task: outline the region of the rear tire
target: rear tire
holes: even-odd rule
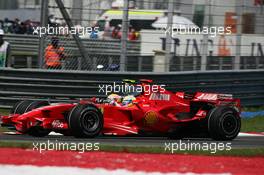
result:
[[[217,140],[232,140],[237,137],[240,131],[241,125],[241,120],[239,114],[239,112],[234,109],[235,108],[225,106],[222,106],[214,108],[209,112],[208,119],[208,130],[210,135],[212,139]]]
[[[79,104],[73,108],[69,115],[69,126],[72,132],[75,137],[83,137],[92,138],[98,136],[101,132],[103,128],[103,116],[99,109],[95,106],[90,104]]]
[[[49,105],[50,104],[46,101],[38,101],[26,100],[22,100],[24,101],[20,101],[15,104],[12,108],[10,112],[12,114],[23,114],[32,110],[40,107]]]

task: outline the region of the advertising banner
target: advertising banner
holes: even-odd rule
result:
[[[202,56],[203,38],[205,37],[201,34],[185,35],[180,35],[173,36],[172,41],[171,51],[174,55],[181,56]],[[236,35],[229,34],[231,35],[217,35],[214,37],[209,35],[208,40],[207,55],[216,56],[236,56],[236,49],[237,45],[236,40]],[[141,55],[149,56],[154,54],[156,50],[165,50],[166,42],[166,36],[164,30],[141,30]],[[239,55],[244,56],[263,56],[264,46],[264,35],[248,34],[244,34],[246,35],[242,35],[241,42],[241,47]]]

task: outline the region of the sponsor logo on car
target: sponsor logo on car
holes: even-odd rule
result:
[[[204,93],[199,96],[197,98],[201,100],[217,100],[217,94],[208,94]]]
[[[54,120],[52,123],[52,127],[55,128],[63,128],[63,122],[62,122],[58,120]]]
[[[154,111],[150,111],[146,113],[144,119],[145,124],[148,125],[155,125],[158,121],[158,114]]]

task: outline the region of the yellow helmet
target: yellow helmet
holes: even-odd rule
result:
[[[129,96],[124,97],[122,103],[124,105],[128,105],[129,107],[130,103],[131,105],[133,101],[137,99],[133,96],[131,95],[127,95]]]

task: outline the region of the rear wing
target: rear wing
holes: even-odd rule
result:
[[[225,94],[209,93],[197,92],[192,100],[193,101],[198,101],[212,103],[216,105],[221,105],[232,106],[238,108],[239,111],[241,111],[241,106],[240,99],[233,98],[233,95],[231,94]]]

